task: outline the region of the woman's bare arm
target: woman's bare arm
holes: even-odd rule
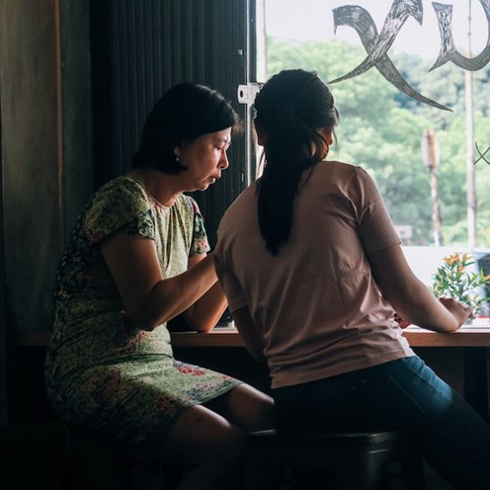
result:
[[[382,294],[391,304],[399,315],[408,322],[427,329],[440,332],[451,332],[458,329],[472,313],[471,308],[466,307],[452,299],[448,298],[437,299],[428,288],[415,275],[408,264],[400,245],[395,245],[385,249],[369,254],[368,259],[371,265],[373,276]]]
[[[211,289],[217,282],[213,258],[209,256],[201,259],[189,270],[172,278],[164,279],[158,259],[154,242],[149,239],[131,236],[123,233],[117,233],[102,240],[100,244],[101,252],[116,283],[126,313],[133,324],[139,328],[150,330],[178,315],[186,310]]]
[[[217,281],[209,290],[184,312],[183,316],[187,324],[192,328],[200,332],[209,332],[214,328],[223,314],[227,306],[227,300],[221,287]],[[212,257],[205,254],[195,255],[189,258],[189,269],[193,268],[202,260],[206,257]]]

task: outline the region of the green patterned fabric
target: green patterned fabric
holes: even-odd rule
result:
[[[48,395],[54,409],[65,422],[86,427],[109,434],[142,459],[151,460],[176,418],[189,406],[205,402],[230,390],[240,382],[228,376],[174,360],[169,331],[164,323],[151,332],[137,328],[127,321],[116,286],[98,247],[98,241],[112,233],[119,232],[154,240],[164,277],[169,278],[186,271],[189,256],[210,251],[202,219],[196,202],[189,196],[181,195],[171,208],[165,207],[149,196],[138,182],[128,177],[120,177],[109,182],[96,193],[80,216],[59,268],[54,295],[54,328],[46,359],[46,385]]]

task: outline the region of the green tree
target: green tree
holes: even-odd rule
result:
[[[446,244],[466,244],[466,146],[464,106],[464,72],[450,63],[430,72],[430,63],[415,56],[391,56],[396,67],[411,86],[423,95],[449,107],[452,111],[443,111],[419,102],[399,92],[373,68],[362,75],[330,86],[341,115],[341,122],[337,130],[339,145],[330,157],[363,166],[374,177],[395,224],[412,225],[414,233],[412,243],[424,245],[433,243],[430,173],[422,164],[421,141],[424,129],[434,129],[440,146],[440,164],[438,170],[438,178],[443,237]],[[348,73],[364,59],[366,54],[362,47],[334,40],[327,42],[292,42],[269,38],[267,45],[267,76],[286,68],[302,68],[316,71],[327,82]],[[490,97],[485,97],[490,76],[490,67],[474,73],[475,138],[482,150],[490,146]],[[490,246],[490,168],[483,162],[477,166],[478,226],[478,245]]]

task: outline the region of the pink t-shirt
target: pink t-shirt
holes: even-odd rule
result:
[[[243,192],[225,213],[218,230],[218,242],[215,252],[218,276],[228,298],[231,313],[247,305],[256,324],[263,332],[267,342],[265,353],[268,361],[273,388],[308,382],[414,355],[394,318],[394,310],[382,297],[374,281],[366,254],[401,243],[388,215],[381,197],[373,181],[362,168],[339,162],[323,162],[304,174],[294,205],[294,221],[289,240],[276,257],[266,251],[265,242],[260,235],[257,214],[257,196],[255,183]]]

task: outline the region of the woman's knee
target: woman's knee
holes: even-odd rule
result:
[[[273,399],[265,395],[268,398],[261,397],[251,404],[252,405],[250,408],[252,412],[252,420],[250,430],[261,430],[268,429],[272,428],[276,426],[276,407]]]
[[[229,464],[242,457],[245,449],[246,441],[245,433],[220,415],[202,406],[196,406],[188,409],[181,415],[172,428],[168,435],[162,454],[163,459],[171,463],[178,463],[186,465]]]
[[[275,407],[274,400],[268,395],[247,384],[241,384],[228,393],[214,400],[208,405],[210,409],[219,413],[246,432],[270,428],[275,427]]]

